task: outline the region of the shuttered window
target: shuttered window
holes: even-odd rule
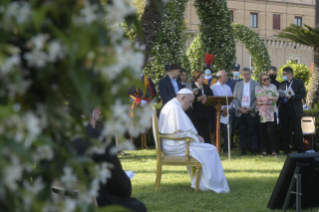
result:
[[[295,16],[295,24],[301,27],[302,27],[302,17]]]
[[[258,28],[258,13],[250,13],[250,27],[257,28]]]
[[[228,11],[230,12],[231,22],[235,21],[234,20],[234,11],[232,10]]]
[[[280,30],[281,29],[280,26],[280,20],[281,16],[276,14],[273,14],[273,29]]]

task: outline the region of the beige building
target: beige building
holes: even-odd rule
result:
[[[314,28],[315,22],[315,0],[227,0],[228,6],[233,22],[245,25],[257,33],[264,42],[268,50],[272,65],[279,67],[285,64],[287,60],[293,57],[298,63],[306,64],[309,67],[313,61],[313,53],[312,48],[293,43],[289,43],[286,39],[281,39],[277,38],[278,33],[283,29],[293,23],[297,24],[301,26],[308,25]],[[189,32],[194,34],[194,38],[199,30],[199,20],[196,13],[196,9],[193,5],[195,0],[190,0],[186,8],[185,17],[188,27]],[[236,43],[236,52],[237,62],[243,67],[248,67],[252,68],[253,64],[249,53],[243,44],[237,40]],[[191,41],[187,44],[190,45]]]

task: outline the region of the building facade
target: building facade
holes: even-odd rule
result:
[[[279,67],[285,64],[292,57],[299,63],[306,64],[309,68],[313,61],[313,50],[312,48],[289,42],[285,39],[281,39],[277,37],[278,33],[283,29],[293,23],[297,24],[303,27],[306,25],[313,27],[315,26],[315,0],[227,0],[227,2],[231,17],[233,22],[245,25],[257,33],[264,42],[268,50],[272,65]],[[199,31],[199,20],[196,13],[196,9],[193,5],[196,0],[190,0],[185,13],[185,17],[189,32],[193,35],[193,39]],[[253,68],[253,63],[249,52],[241,42],[237,40],[236,43],[236,51],[237,63],[244,67]],[[190,45],[192,39],[186,44]]]

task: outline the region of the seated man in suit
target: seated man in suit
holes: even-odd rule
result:
[[[109,145],[106,150],[104,154],[99,154],[93,155],[93,160],[98,163],[105,162],[112,164],[115,167],[111,169],[111,178],[108,179],[106,184],[101,185],[96,199],[99,207],[110,205],[120,205],[129,209],[136,212],[146,212],[147,210],[144,204],[140,201],[135,198],[131,197],[132,189],[131,181],[123,170],[120,162],[117,155],[112,155],[109,153],[112,146],[113,145]],[[84,155],[89,145],[89,138],[98,139],[101,133],[99,129],[92,127],[100,125],[97,117],[92,119],[97,121],[95,123],[90,121],[91,126],[89,125],[85,128],[86,132],[86,138],[78,138],[73,141],[73,143],[78,155]]]
[[[255,88],[259,84],[251,79],[251,70],[248,68],[244,68],[241,73],[244,81],[237,82],[235,86],[233,97],[234,96],[233,102],[235,109],[235,114],[238,119],[239,131],[239,135],[241,151],[241,156],[246,155],[247,139],[248,139],[247,134],[248,129],[250,133],[251,149],[252,155],[256,155],[258,148],[258,143],[257,126],[255,110],[257,102],[255,95]]]
[[[298,152],[299,153],[305,152],[303,145],[303,135],[301,127],[301,118],[303,115],[302,97],[303,99],[306,95],[306,92],[303,80],[293,78],[293,70],[290,66],[283,69],[282,74],[284,81],[279,84],[279,90],[285,90],[290,87],[293,91],[295,95],[286,97],[280,98],[279,109],[279,116],[282,129],[283,139],[283,146],[285,155],[290,153],[289,140],[290,136],[289,135],[289,127],[291,122],[293,130],[295,137],[295,141]]]
[[[177,92],[183,87],[181,83],[177,80],[177,78],[180,74],[181,69],[182,69],[179,65],[175,64],[171,64],[168,70],[166,77],[162,78],[159,82],[159,87],[160,93],[161,99],[162,97],[163,106],[169,101],[175,97],[176,97]]]

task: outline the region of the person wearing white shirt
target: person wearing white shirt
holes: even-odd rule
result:
[[[248,129],[250,134],[251,149],[252,155],[258,154],[257,149],[258,151],[258,141],[256,115],[255,110],[257,102],[255,95],[255,88],[259,84],[255,81],[251,80],[251,70],[248,68],[244,68],[241,73],[242,77],[243,77],[243,81],[236,83],[234,91],[234,97],[233,104],[235,108],[235,114],[238,119],[239,133],[241,153],[240,155],[246,155],[247,142],[248,136]]]
[[[215,96],[232,96],[231,88],[226,84],[225,84],[227,80],[227,75],[226,71],[222,70],[220,70],[217,74],[217,76],[221,77],[218,80],[211,88],[214,95]],[[221,128],[223,132],[224,136],[224,148],[223,150],[225,154],[228,153],[228,141],[227,124],[225,124],[221,123]],[[222,115],[223,117],[227,116],[227,107],[228,106],[224,105],[222,107]],[[232,139],[232,129],[230,126],[230,139],[231,137]],[[231,147],[233,146],[233,140],[231,139]],[[232,108],[232,104],[230,104],[229,107],[230,110]],[[229,118],[229,122],[231,120],[230,116]]]

